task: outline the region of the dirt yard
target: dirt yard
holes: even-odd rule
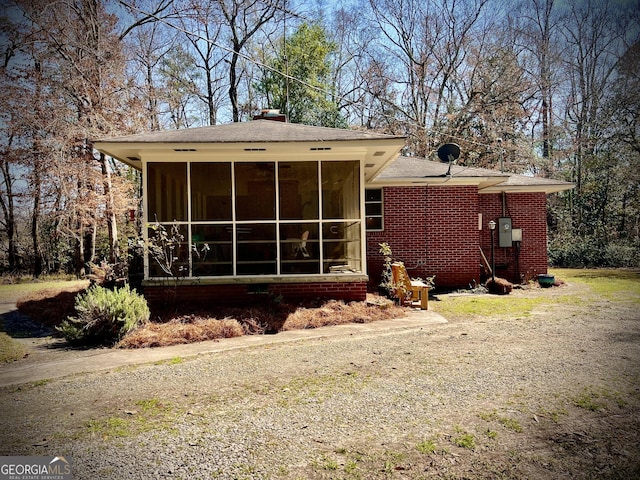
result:
[[[75,478],[364,479],[410,479],[433,478],[480,479],[640,478],[640,279],[628,291],[599,289],[578,282],[548,289],[517,290],[505,297],[460,295],[441,296],[430,302],[430,307],[446,316],[449,323],[377,335],[352,335],[347,338],[319,339],[269,347],[249,347],[236,351],[171,361],[0,389],[0,410],[3,414],[0,455],[67,455],[73,458]]]

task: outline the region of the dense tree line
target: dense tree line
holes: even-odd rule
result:
[[[563,264],[632,265],[640,264],[640,79],[640,1],[630,0],[614,2],[539,0],[521,0],[518,4],[501,0],[355,0],[333,3],[289,0],[4,0],[0,20],[0,270],[7,272],[83,272],[88,262],[117,262],[124,257],[128,238],[136,235],[135,211],[139,200],[138,173],[93,151],[92,142],[98,138],[160,129],[181,128],[247,120],[263,107],[280,108],[294,122],[346,128],[362,128],[409,136],[405,154],[433,158],[438,145],[452,140],[462,146],[464,164],[574,181],[576,189],[549,197],[550,259]]]

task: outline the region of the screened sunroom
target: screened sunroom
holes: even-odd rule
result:
[[[404,143],[404,137],[383,135],[357,131],[307,126],[262,120],[174,131],[158,132],[101,140],[94,143],[97,149],[142,171],[143,184],[143,236],[149,244],[157,243],[163,235],[174,240],[171,258],[161,262],[148,250],[145,256],[145,282],[148,286],[172,277],[185,285],[288,282],[343,281],[350,279],[366,282],[365,207],[365,183],[376,176],[386,164],[397,156]]]
[[[361,174],[359,161],[329,161],[159,162],[147,162],[145,177],[147,237],[153,239],[159,225],[168,233],[177,226],[183,240],[176,250],[177,261],[172,267],[183,277],[208,277],[272,275],[325,274],[338,271],[363,273],[363,256],[361,210]],[[164,277],[167,273],[159,263],[148,259],[148,277]]]

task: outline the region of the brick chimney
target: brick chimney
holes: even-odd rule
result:
[[[285,114],[280,113],[279,109],[263,109],[260,114],[254,115],[253,120],[270,120],[274,121],[287,122],[287,118]]]

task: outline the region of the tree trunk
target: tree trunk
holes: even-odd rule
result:
[[[147,65],[146,80],[148,92],[148,107],[150,119],[150,127],[152,131],[156,131],[160,129],[158,114],[158,110],[157,106],[158,102],[155,87],[153,81],[153,74],[151,65]]]
[[[40,167],[38,163],[38,159],[35,160],[34,167],[34,179],[33,208],[31,222],[31,231],[34,263],[33,264],[33,276],[37,278],[42,274],[42,258],[39,245],[39,224],[41,200],[41,184]]]
[[[232,58],[229,69],[229,80],[230,84],[229,89],[229,96],[232,108],[232,116],[233,122],[240,122],[240,117],[238,101],[237,80],[236,68],[239,56],[236,52],[240,50],[234,50],[234,53],[232,54]],[[238,48],[237,43],[233,48]]]
[[[13,196],[12,179],[9,167],[9,162],[5,159],[0,165],[2,172],[4,185],[6,192],[6,198],[0,195],[0,206],[4,216],[5,230],[8,240],[8,256],[9,270],[12,271],[17,267],[17,237],[15,221],[15,212]]]
[[[85,253],[84,236],[82,232],[82,226],[81,221],[78,221],[78,234],[76,239],[75,252],[75,273],[78,278],[82,277],[84,272],[85,258]]]
[[[210,72],[207,72],[207,103],[209,118],[209,125],[214,126],[216,123],[216,113],[214,96],[213,89],[213,84]]]
[[[107,164],[105,155],[100,153],[99,161],[103,178],[103,182],[106,205],[106,214],[109,243],[109,262],[113,264],[119,262],[120,256],[118,241],[118,234],[117,219],[115,213],[113,191],[110,170]]]

